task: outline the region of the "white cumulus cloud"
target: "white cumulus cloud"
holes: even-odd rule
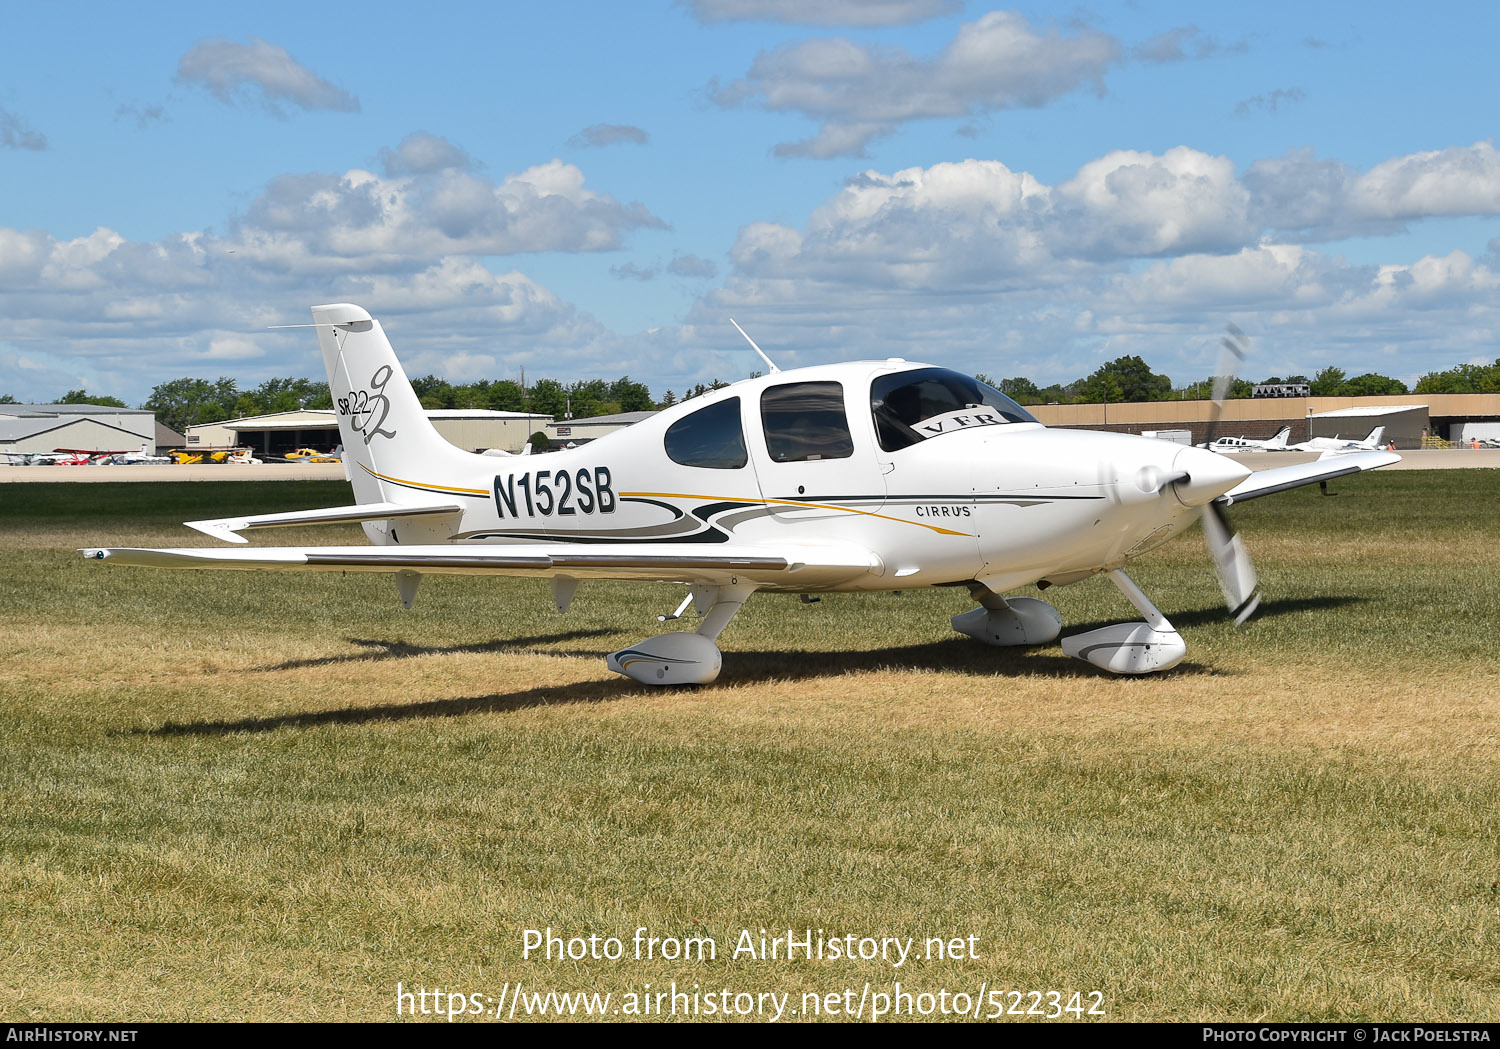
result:
[[[409,135],[395,147],[382,148],[379,152],[382,168],[387,176],[421,175],[450,169],[469,170],[477,166],[476,162],[462,149],[443,137],[423,131],[417,131]]]
[[[536,361],[549,373],[596,372],[589,355],[629,371],[618,343],[598,322],[520,272],[494,273],[483,258],[523,252],[612,250],[621,246],[632,230],[663,225],[641,204],[626,204],[588,187],[581,169],[555,160],[492,181],[451,165],[463,152],[435,135],[410,137],[391,153],[396,168],[430,170],[389,178],[359,169],[273,178],[225,232],[177,233],[149,242],[134,241],[107,227],[73,239],[0,226],[0,313],[6,317],[6,350],[50,363],[73,359],[91,386],[139,401],[154,383],[189,372],[216,376],[235,361],[234,374],[248,381],[274,374],[319,374],[321,366],[304,333],[265,330],[270,325],[302,322],[311,301],[362,301],[385,318],[421,317],[402,356],[440,373],[449,354],[486,352],[520,367]],[[141,362],[175,372],[148,379]],[[24,397],[34,391],[0,389]]]
[[[817,136],[803,142],[782,144],[776,151],[782,156],[860,155],[871,140],[909,120],[965,116],[1018,107],[1038,107],[1087,86],[1102,91],[1104,73],[1121,59],[1122,46],[1111,36],[1084,26],[1067,35],[1055,29],[1038,30],[1020,14],[996,10],[960,27],[953,40],[934,57],[920,58],[901,48],[871,48],[843,39],[815,39],[787,45],[759,55],[745,77],[712,91],[720,105],[755,103],[772,112],[797,112],[823,123]]]
[[[208,38],[198,41],[181,57],[175,80],[181,83],[199,84],[224,103],[232,103],[257,96],[270,111],[280,115],[279,103],[289,103],[305,110],[359,111],[359,102],[354,96],[334,85],[294,59],[284,47],[253,37],[248,44],[221,38]]]

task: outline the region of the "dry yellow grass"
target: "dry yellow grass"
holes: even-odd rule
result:
[[[1493,961],[1500,931],[1495,624],[1499,621],[1497,485],[1406,474],[1348,484],[1339,500],[1271,499],[1238,512],[1266,583],[1265,613],[1244,632],[1225,624],[1199,548],[1172,544],[1134,574],[1186,633],[1190,663],[1158,679],[1111,679],[1050,649],[1001,653],[952,636],[945,618],[965,605],[953,592],[752,601],[725,635],[725,676],[709,689],[650,691],[604,671],[601,654],[658,629],[650,613],[676,603],[672,588],[586,586],[570,616],[556,616],[540,583],[433,579],[413,613],[402,613],[386,580],[120,571],[82,562],[69,548],[101,540],[181,544],[171,504],[142,527],[108,514],[108,493],[87,493],[95,524],[72,523],[64,505],[0,512],[7,553],[26,552],[0,586],[0,831],[0,1019],[394,1018],[396,981],[493,995],[510,980],[541,989],[624,991],[671,982],[800,993],[903,980],[910,987],[1101,990],[1109,1018],[1493,1018],[1500,997]],[[578,962],[522,961],[521,930],[549,925],[573,934],[709,934],[728,946],[741,928],[821,928],[864,935],[978,936],[979,959],[914,964]],[[1112,587],[1092,582],[1050,593],[1072,629],[1128,614]],[[1441,535],[1424,526],[1433,506],[1464,506],[1471,523]]]

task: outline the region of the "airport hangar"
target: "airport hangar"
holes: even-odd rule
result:
[[[306,447],[321,451],[331,450],[340,443],[337,420],[332,409],[306,409],[188,426],[186,447],[197,450],[249,447],[256,455],[283,456],[288,452]],[[425,413],[442,436],[457,447],[478,452],[497,448],[511,453],[519,452],[533,434],[543,432],[553,417],[549,415],[481,409],[431,409]]]
[[[585,418],[567,418],[549,421],[544,430],[552,449],[557,449],[584,444],[652,416],[656,411],[636,411]]]
[[[145,445],[153,451],[181,446],[184,437],[155,420],[154,413],[148,410],[84,404],[0,404],[0,453],[50,453],[62,448],[104,451],[138,451]]]
[[[1375,426],[1385,426],[1384,442],[1394,441],[1397,450],[1419,448],[1427,435],[1461,442],[1474,433],[1486,437],[1488,427],[1500,428],[1500,394],[1412,394],[1391,396],[1338,397],[1269,397],[1226,400],[1215,436],[1243,436],[1256,439],[1270,438],[1284,426],[1291,426],[1290,443],[1299,443],[1317,436],[1362,440]],[[1131,433],[1174,429],[1190,431],[1192,444],[1207,440],[1212,406],[1208,400],[1169,401],[1027,406],[1029,411],[1048,427],[1097,429]]]

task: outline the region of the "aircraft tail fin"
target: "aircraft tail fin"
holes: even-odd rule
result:
[[[1291,426],[1284,426],[1270,439],[1267,442],[1264,447],[1268,449],[1272,449],[1283,450],[1287,448],[1291,430]]]
[[[1386,428],[1382,425],[1376,426],[1362,443],[1366,447],[1374,449],[1379,448]]]
[[[358,305],[339,303],[311,307],[327,374],[344,452],[345,469],[359,503],[402,502],[440,490],[450,477],[460,476],[470,455],[445,440],[433,427],[379,322]]]

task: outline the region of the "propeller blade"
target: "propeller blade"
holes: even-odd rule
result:
[[[1212,444],[1216,435],[1225,402],[1231,390],[1240,364],[1244,361],[1248,348],[1248,338],[1242,330],[1231,322],[1226,325],[1226,334],[1221,341],[1221,352],[1212,390],[1212,404],[1204,443],[1206,447]]]
[[[1240,535],[1233,530],[1222,508],[1213,502],[1203,505],[1201,519],[1206,546],[1214,564],[1220,587],[1237,626],[1242,625],[1259,605],[1258,577]]]

